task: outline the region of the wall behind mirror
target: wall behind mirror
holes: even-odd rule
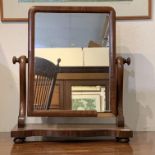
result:
[[[104,67],[109,68],[109,14],[105,13],[35,13],[35,57],[39,57],[44,58],[56,64],[58,58],[61,58],[60,67]],[[71,90],[71,98],[72,105],[66,108],[72,110],[95,110],[98,112],[110,111],[110,106],[108,102],[109,83],[107,80],[105,84],[88,85],[72,85]],[[50,109],[54,110],[59,106],[54,102],[61,102],[53,99]],[[61,98],[56,96],[61,93],[59,82],[57,85],[59,88],[56,88],[57,94],[54,94],[53,98]],[[42,89],[46,89],[46,86],[42,86],[45,84],[42,84],[41,88],[39,87],[34,89],[38,91]],[[60,109],[66,106],[62,105]],[[34,106],[37,107],[40,103]]]
[[[36,56],[44,57],[56,63],[56,60],[59,56],[61,59],[61,66],[109,66],[109,15],[101,13],[62,13],[36,13],[35,20],[35,51]],[[94,60],[94,56],[96,57]],[[67,58],[70,57],[70,59]]]

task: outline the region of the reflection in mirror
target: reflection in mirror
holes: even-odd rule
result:
[[[35,47],[38,48],[50,48],[59,47],[57,48],[64,47],[78,47],[82,48],[87,47],[103,47],[108,46],[108,32],[109,28],[108,24],[109,16],[108,14],[94,13],[36,13],[35,20],[36,18],[35,25],[35,29],[36,33],[35,38]]]
[[[102,112],[106,111],[106,100],[105,87],[103,86],[72,86],[72,110],[96,110],[98,112]]]
[[[54,87],[55,89],[55,84],[57,76],[57,74],[59,70],[59,64],[61,60],[59,58],[58,61],[57,66],[51,62],[43,58],[37,57],[35,57],[35,70],[34,85],[34,89],[35,93],[34,98],[34,109],[41,110],[49,110],[51,107],[51,103],[53,95]]]
[[[109,110],[110,105],[107,102],[110,100],[108,95],[109,89],[102,85],[86,86],[72,86],[70,100],[72,103],[65,103],[69,101],[69,100],[65,100],[64,94],[65,88],[65,80],[72,80],[72,75],[67,79],[64,74],[66,72],[62,70],[65,68],[74,68],[79,67],[83,68],[88,67],[102,67],[104,71],[106,67],[108,71],[105,73],[102,72],[103,76],[103,81],[107,74],[108,78],[105,79],[109,81],[109,18],[109,14],[105,13],[47,13],[35,13],[35,57],[39,57],[45,59],[50,62],[56,65],[58,59],[61,58],[60,68],[57,79],[55,84],[54,93],[52,97],[48,103],[48,107],[50,107],[45,110],[52,110],[57,109],[61,110],[66,109],[66,104],[71,104],[70,110],[95,110],[98,112],[103,112]],[[44,94],[50,93],[47,85],[50,85],[47,81],[50,81],[47,77],[46,83],[42,81],[42,76],[38,79],[43,82],[36,87],[36,83],[34,90],[37,98],[37,92],[41,92]],[[86,89],[93,90],[89,92],[85,91],[82,91]],[[35,108],[38,106],[34,106],[34,110],[42,110]],[[39,100],[35,98],[36,105],[38,105],[37,100]],[[89,74],[85,80],[90,78]],[[94,73],[94,80],[96,75]],[[65,79],[61,77],[65,76]],[[77,80],[83,80],[82,78]],[[53,81],[51,79],[51,83],[52,84]],[[61,75],[63,71],[63,76]],[[78,91],[76,90],[81,89]],[[87,73],[87,71],[84,72]]]
[[[61,57],[61,66],[109,66],[109,15],[105,13],[36,13],[35,20],[35,56],[43,57],[55,63],[56,63],[57,59]]]

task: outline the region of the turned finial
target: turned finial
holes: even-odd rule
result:
[[[25,56],[23,55],[18,58],[15,56],[13,56],[12,60],[13,64],[16,64],[17,62],[20,63],[24,62],[28,63],[28,58]]]
[[[59,64],[61,61],[61,59],[59,57],[57,60],[57,66],[59,66]]]
[[[19,58],[18,58],[15,56],[13,56],[12,60],[13,64],[17,64],[15,63],[19,62]]]
[[[129,65],[131,64],[131,60],[128,56],[128,58],[123,60],[125,65],[125,63]]]

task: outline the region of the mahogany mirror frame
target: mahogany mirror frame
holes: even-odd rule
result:
[[[33,107],[34,95],[34,65],[35,45],[35,14],[38,13],[47,13],[45,12],[52,13],[103,13],[108,13],[109,15],[109,59],[110,63],[109,70],[109,92],[110,112],[113,116],[117,114],[116,105],[116,73],[115,69],[116,53],[116,41],[115,37],[116,27],[116,15],[114,9],[110,7],[91,7],[75,6],[77,7],[69,6],[34,6],[36,7],[32,7],[29,11],[28,26],[28,79],[28,96],[27,115],[30,116],[43,116],[51,117],[49,116],[60,117],[81,117],[90,116],[97,116],[97,112],[89,111],[83,111],[63,110],[56,110],[52,111],[52,112],[47,110],[41,111],[37,110],[35,111]]]

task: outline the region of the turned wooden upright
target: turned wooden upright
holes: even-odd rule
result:
[[[130,65],[131,61],[130,58],[124,59],[126,58],[121,57],[117,57],[116,60],[116,67],[117,83],[117,115],[116,119],[117,117],[116,123],[117,121],[117,126],[120,127],[124,127],[125,123],[124,122],[123,107],[123,82],[124,68],[124,64]]]
[[[21,128],[25,126],[26,110],[26,63],[28,63],[28,58],[25,57],[27,56],[22,56],[18,58],[17,58],[14,56],[12,60],[13,64],[16,64],[18,61],[19,65],[19,69],[20,67],[19,71],[20,75],[19,73],[20,85],[20,101],[19,110],[18,123],[18,127]]]

